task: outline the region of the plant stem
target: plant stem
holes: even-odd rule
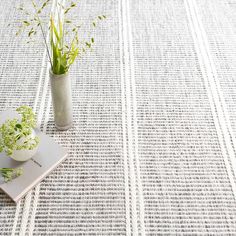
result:
[[[74,36],[71,42],[70,47],[68,53],[70,54],[73,42],[75,39],[78,33],[78,30],[77,28],[77,31],[76,31]],[[80,27],[76,27],[78,28]]]
[[[53,67],[52,61],[49,50],[47,43],[47,40],[44,33],[41,22],[40,18],[37,12],[37,9],[35,7],[35,3],[33,1],[33,0],[31,1],[34,8],[35,9],[35,13],[37,17],[38,21],[40,27],[44,42],[46,49],[49,59],[51,66],[52,69]]]

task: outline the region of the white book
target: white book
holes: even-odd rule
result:
[[[23,168],[23,174],[9,182],[5,183],[3,178],[0,178],[0,187],[14,202],[18,202],[22,197],[26,195],[29,190],[30,190],[41,181],[53,170],[67,157],[67,151],[62,147],[58,144],[50,137],[38,130],[36,130],[36,134],[40,139],[39,147],[37,153],[33,157],[33,158],[25,162],[20,162],[16,161],[9,157],[4,153],[0,153],[0,168]],[[4,122],[6,119],[16,117],[16,112],[9,110],[1,113],[0,116],[0,124]]]

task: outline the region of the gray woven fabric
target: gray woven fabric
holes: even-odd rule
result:
[[[25,104],[31,105],[37,113],[42,130],[51,136],[59,143],[69,149],[69,156],[67,160],[32,191],[16,207],[1,191],[0,196],[0,226],[2,235],[157,235],[236,234],[236,206],[235,111],[236,90],[235,77],[235,37],[234,37],[236,5],[231,1],[170,0],[166,1],[146,0],[85,0],[80,2],[80,13],[74,15],[81,21],[102,13],[108,16],[108,20],[94,31],[96,44],[92,52],[86,54],[82,61],[75,64],[70,73],[73,89],[74,117],[74,127],[66,132],[56,131],[53,122],[46,57],[42,46],[25,46],[25,38],[14,39],[13,29],[7,26],[6,22],[21,18],[12,6],[18,1],[0,1],[0,49],[1,53],[0,80],[0,110]]]
[[[208,38],[210,51],[212,56],[214,60],[216,70],[218,75],[218,79],[221,87],[221,93],[224,98],[229,115],[232,128],[236,135],[236,93],[236,68],[235,59],[236,61],[235,52],[236,45],[235,42],[235,30],[236,22],[235,17],[236,5],[235,1],[198,1],[198,7],[200,12],[201,12],[200,16],[204,26]]]

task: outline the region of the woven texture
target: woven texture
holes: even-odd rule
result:
[[[70,73],[72,81],[74,113],[74,127],[66,132],[57,132],[54,126],[46,55],[42,45],[26,45],[24,37],[14,38],[14,27],[8,27],[6,22],[15,21],[21,17],[13,7],[18,1],[0,1],[0,59],[0,110],[25,104],[32,106],[36,112],[41,129],[62,145],[69,149],[69,158],[15,206],[4,193],[0,192],[0,226],[2,235],[190,235],[236,235],[236,229],[236,122],[236,66],[236,19],[236,2],[228,0],[166,0],[84,0],[80,2],[80,13],[73,16],[80,20],[85,20],[102,13],[108,16],[107,20],[96,29],[94,49],[74,65]],[[89,28],[83,29],[89,32]]]

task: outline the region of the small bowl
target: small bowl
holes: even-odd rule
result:
[[[17,161],[21,161],[22,162],[26,161],[30,159],[37,153],[39,144],[36,147],[31,150],[26,149],[18,150],[14,150],[11,156],[10,157],[15,160]],[[32,130],[32,133],[28,136],[27,137],[35,138],[36,136],[36,134],[34,130]],[[26,138],[22,137],[24,138],[19,139],[17,142],[18,144],[22,144],[25,140]]]

